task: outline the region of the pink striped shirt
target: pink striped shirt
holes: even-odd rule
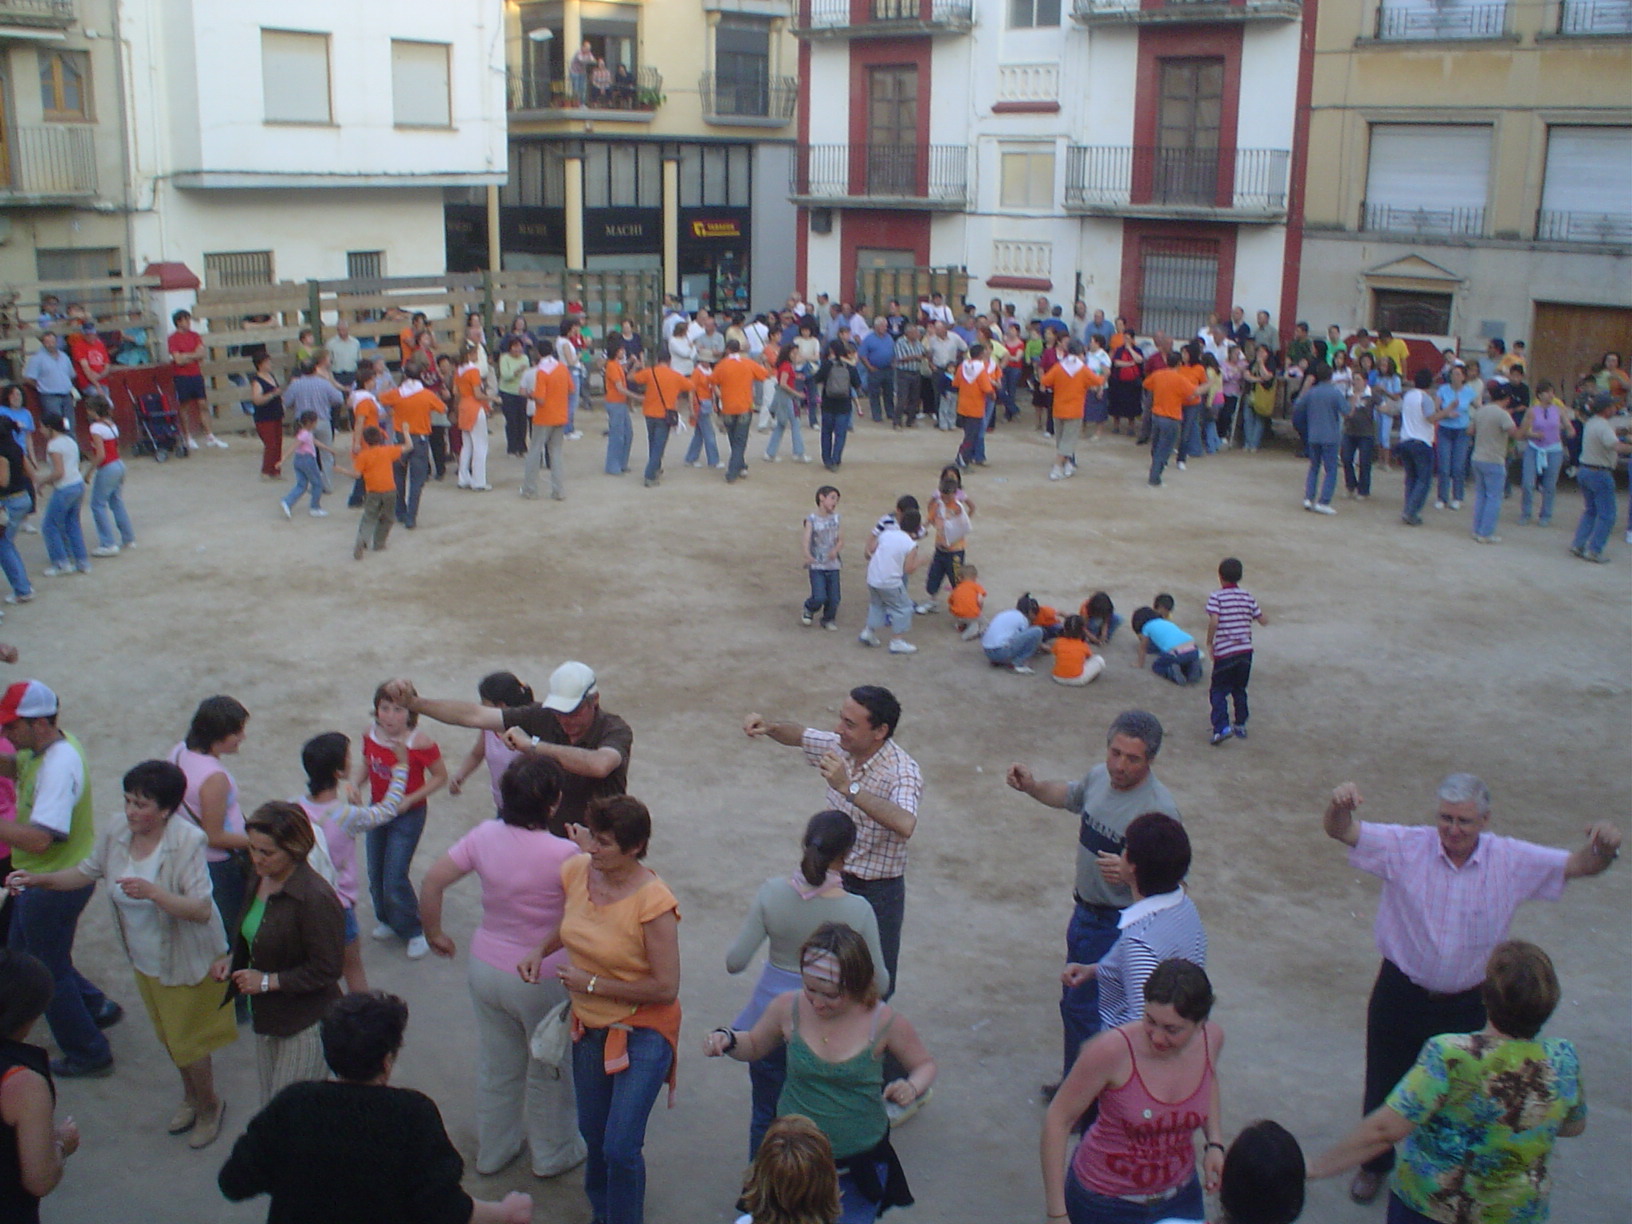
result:
[[[1516,908],[1527,900],[1557,900],[1563,893],[1568,852],[1484,832],[1468,862],[1457,868],[1444,853],[1437,828],[1360,822],[1358,843],[1349,851],[1349,864],[1384,880],[1375,923],[1378,950],[1420,987],[1439,994],[1465,991],[1482,982],[1489,953],[1505,939]]]

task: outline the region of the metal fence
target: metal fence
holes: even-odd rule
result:
[[[1413,7],[1381,5],[1377,11],[1375,37],[1380,40],[1488,39],[1502,37],[1506,32],[1508,8],[1507,3],[1463,4],[1454,3],[1430,7]]]
[[[1632,0],[1561,0],[1557,32],[1562,35],[1632,35]]]
[[[598,87],[586,81],[584,101],[578,102],[569,80],[550,77],[546,72],[530,73],[512,70],[507,73],[507,94],[509,111],[524,111],[556,109],[581,109],[639,111],[654,111],[662,101],[663,78],[656,68],[642,67],[634,70],[622,81],[615,76],[609,85]]]
[[[1574,242],[1621,246],[1632,246],[1632,214],[1597,214],[1550,210],[1543,210],[1538,213],[1536,236],[1538,241]]]
[[[1290,152],[1282,149],[1178,149],[1141,146],[1073,146],[1068,150],[1065,203],[1083,206],[1125,206],[1135,204],[1181,205],[1270,210],[1285,208]]]
[[[74,0],[0,0],[0,19],[26,25],[63,26],[74,24],[75,16]]]
[[[94,131],[91,127],[54,125],[16,125],[0,136],[0,196],[71,196],[94,195],[97,189]]]
[[[832,198],[915,199],[962,206],[968,199],[967,169],[969,149],[965,146],[884,144],[862,145],[814,145],[797,147],[791,173],[791,194],[803,197]]]
[[[739,117],[773,119],[787,123],[793,116],[798,94],[798,79],[791,76],[737,78],[715,73],[703,73],[699,81],[704,115],[719,117]]]
[[[863,19],[869,23],[888,24],[908,23],[959,28],[968,28],[973,22],[974,0],[868,0]],[[839,29],[852,27],[854,15],[851,0],[810,0],[808,21],[796,10],[795,25],[807,29]]]
[[[1432,208],[1393,205],[1363,201],[1361,207],[1361,226],[1362,230],[1423,235],[1460,236],[1480,236],[1484,233],[1485,209],[1481,207]]]

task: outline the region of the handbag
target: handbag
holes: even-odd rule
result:
[[[560,1070],[565,1062],[571,1045],[571,1018],[570,1001],[564,1001],[551,1009],[533,1030],[529,1042],[529,1049],[532,1057],[546,1066]]]
[[[679,415],[677,410],[669,406],[662,390],[661,382],[655,369],[653,369],[652,386],[657,391],[658,397],[665,410],[664,419],[666,426],[672,429],[679,425]]]

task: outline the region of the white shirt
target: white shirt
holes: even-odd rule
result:
[[[54,436],[47,446],[47,453],[60,455],[62,459],[63,475],[55,487],[61,490],[68,490],[83,486],[83,481],[79,466],[81,459],[78,443],[71,437],[65,434]]]
[[[937,305],[928,301],[920,302],[920,309],[931,323],[938,321],[946,323],[950,327],[954,321],[950,307],[944,304]]]
[[[904,583],[906,558],[913,552],[916,545],[913,539],[897,527],[892,526],[877,537],[878,543],[868,564],[866,581],[868,586],[881,589],[890,589],[899,587]]]
[[[164,932],[156,902],[149,899],[139,899],[128,896],[116,881],[108,880],[108,893],[120,918],[126,945],[133,968],[138,972],[150,977],[158,977],[162,970],[164,954]],[[155,882],[163,853],[163,846],[158,846],[142,860],[130,859],[129,876]]]
[[[1434,441],[1434,428],[1425,417],[1436,409],[1428,393],[1413,386],[1403,394],[1401,409],[1401,441],[1419,441],[1432,445]]]
[[[1102,377],[1108,377],[1112,366],[1112,360],[1109,352],[1102,348],[1087,350],[1083,359],[1090,370]]]
[[[80,754],[64,739],[59,739],[47,748],[39,764],[32,806],[29,815],[29,823],[46,830],[59,840],[65,840],[70,833],[73,810],[85,788],[85,773]]]

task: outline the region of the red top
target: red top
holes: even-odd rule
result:
[[[363,738],[363,754],[369,770],[371,802],[376,804],[383,801],[389,788],[391,775],[396,763],[396,753],[389,747],[375,740],[372,731]],[[440,748],[432,742],[425,745],[410,747],[408,754],[408,771],[405,792],[411,793],[423,785],[426,769],[440,758]]]
[[[171,333],[166,340],[168,352],[174,356],[179,357],[200,354],[203,348],[203,338],[198,332],[177,330]],[[201,367],[195,356],[195,360],[177,363],[173,370],[174,375],[191,376],[201,375]]]
[[[1205,1068],[1197,1088],[1181,1102],[1168,1103],[1154,1096],[1144,1085],[1132,1044],[1125,1032],[1117,1030],[1128,1045],[1133,1072],[1122,1087],[1105,1089],[1098,1098],[1099,1114],[1078,1147],[1071,1166],[1081,1186],[1100,1195],[1119,1196],[1158,1194],[1187,1183],[1195,1171],[1195,1132],[1206,1125],[1214,1074],[1205,1024],[1203,1028]]]
[[[68,338],[68,349],[74,364],[74,374],[76,385],[83,391],[90,387],[90,380],[86,378],[81,368],[82,361],[100,379],[110,365],[110,357],[107,347],[98,334],[81,332]]]

